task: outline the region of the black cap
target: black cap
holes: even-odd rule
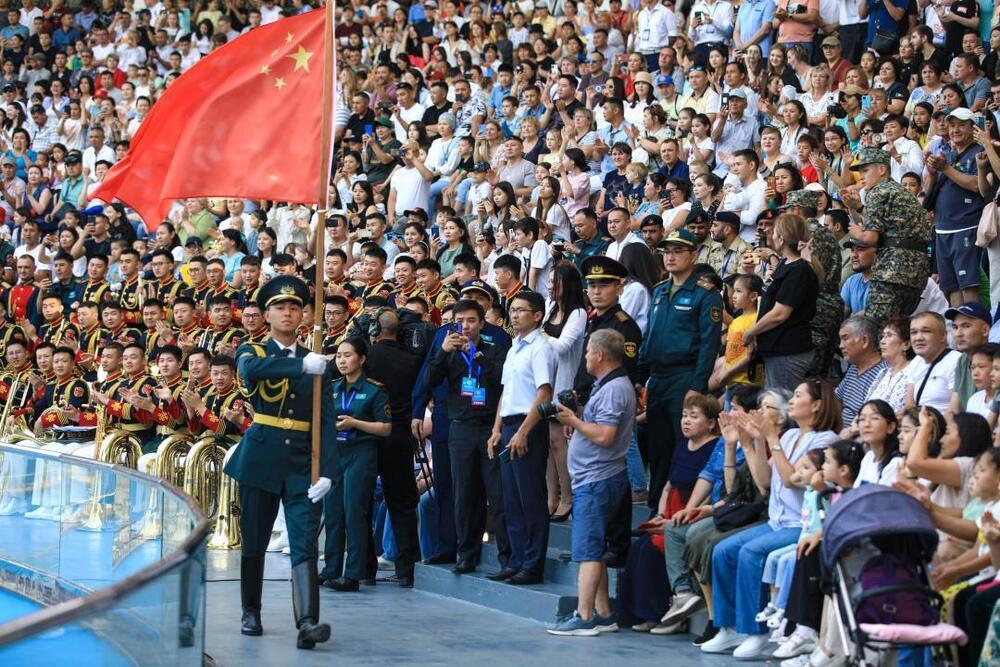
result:
[[[595,255],[585,259],[581,265],[581,272],[585,280],[590,281],[622,281],[628,277],[628,272],[626,268],[617,261],[603,255]]]

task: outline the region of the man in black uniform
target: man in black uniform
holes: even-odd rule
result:
[[[392,417],[392,429],[389,437],[379,440],[378,473],[381,478],[383,493],[399,552],[394,580],[402,587],[412,587],[414,564],[421,558],[417,528],[417,510],[419,499],[413,468],[414,439],[410,427],[409,417],[412,412],[412,389],[417,383],[423,359],[405,348],[398,342],[399,316],[389,308],[381,308],[373,314],[368,333],[372,341],[367,367],[369,377],[384,384],[389,397]],[[368,551],[367,578],[374,578],[377,567],[373,540],[369,530],[370,545]]]
[[[625,338],[625,355],[623,364],[634,386],[637,379],[637,354],[642,341],[642,333],[635,321],[621,309],[619,302],[628,273],[627,269],[618,262],[602,255],[595,255],[584,260],[581,265],[582,272],[587,284],[587,296],[593,308],[588,319],[584,343],[586,350],[591,335],[597,330],[610,329],[620,332]],[[611,566],[621,566],[630,542],[629,526],[632,518],[626,513],[610,524],[615,527],[608,531],[608,551],[604,557],[605,563]],[[586,370],[586,359],[582,358],[574,383],[574,388],[581,406],[586,403],[596,378]],[[639,450],[634,425],[629,449]],[[643,480],[635,479],[641,471],[630,470],[630,484],[637,484]],[[631,508],[627,503],[623,508],[630,513]],[[645,482],[638,490],[645,489]]]
[[[453,329],[445,336],[440,348],[431,353],[425,381],[430,387],[448,380],[448,415],[451,424],[448,434],[457,542],[457,563],[453,569],[456,574],[472,573],[478,565],[488,509],[496,537],[501,573],[506,570],[511,551],[505,523],[499,458],[490,458],[486,451],[486,444],[495,419],[502,388],[501,381],[503,365],[509,346],[491,343],[480,335],[485,321],[485,310],[475,301],[465,297],[453,306]]]

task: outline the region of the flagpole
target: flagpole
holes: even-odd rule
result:
[[[323,92],[321,130],[321,142],[317,221],[314,244],[317,270],[314,302],[313,333],[313,352],[321,354],[323,341],[322,330],[325,297],[323,264],[325,256],[325,223],[329,201],[329,184],[332,152],[334,80],[336,74],[334,70],[335,50],[334,19],[334,0],[326,0],[324,29]],[[322,388],[323,375],[314,378],[311,442],[311,479],[314,484],[320,476],[320,459]]]

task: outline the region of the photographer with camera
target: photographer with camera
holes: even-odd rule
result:
[[[500,456],[504,509],[511,549],[511,556],[501,578],[516,586],[542,583],[549,532],[546,479],[548,456],[548,429],[546,420],[539,409],[542,404],[551,402],[556,373],[556,354],[541,330],[545,309],[545,299],[535,291],[523,290],[511,298],[509,314],[516,336],[505,360],[502,378],[503,389],[498,413],[487,446],[490,457]]]
[[[555,416],[571,435],[568,460],[574,496],[572,524],[572,560],[579,563],[578,588],[578,605],[575,613],[547,630],[551,634],[566,636],[591,636],[618,629],[609,600],[607,567],[603,559],[617,526],[630,520],[630,492],[625,459],[631,437],[633,416],[636,409],[635,391],[624,364],[626,345],[624,336],[616,331],[604,329],[594,333],[589,340],[585,355],[587,371],[596,379],[581,418],[574,413],[575,402],[561,395]]]
[[[488,511],[496,536],[500,571],[486,576],[492,579],[503,578],[510,555],[510,548],[504,516],[500,464],[499,459],[488,457],[485,446],[495,420],[502,390],[501,375],[508,345],[493,343],[481,335],[485,321],[485,311],[482,305],[467,297],[456,303],[453,309],[453,323],[449,326],[439,349],[432,352],[427,367],[425,382],[431,387],[447,381],[447,398],[449,422],[448,441],[457,543],[457,562],[453,569],[456,574],[467,574],[475,571],[478,564]]]

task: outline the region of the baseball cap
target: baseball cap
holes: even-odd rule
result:
[[[972,301],[955,308],[948,309],[945,313],[945,317],[950,320],[954,320],[957,316],[961,315],[984,321],[989,325],[992,325],[992,319],[986,308],[979,302]]]
[[[663,86],[674,85],[673,77],[669,75],[661,75],[657,77],[656,82],[657,87]]]
[[[428,221],[428,215],[426,211],[422,208],[414,208],[416,209],[404,210],[404,215],[408,217],[412,215],[422,218],[425,222]]]
[[[474,164],[472,172],[486,173],[490,171],[490,166],[488,162],[484,161],[479,161]]]
[[[80,164],[82,160],[80,155],[74,153],[70,153],[65,157],[64,162],[66,164]]]
[[[0,166],[12,166],[16,167],[17,165],[16,161],[12,158],[8,157],[3,157],[0,161]]]
[[[747,98],[745,91],[741,88],[735,88],[728,93],[731,98],[737,98],[746,100]]]
[[[394,127],[392,120],[388,118],[383,117],[376,120],[376,124],[385,127],[390,128],[390,129]]]
[[[198,236],[193,235],[188,237],[185,243],[185,246],[200,246],[204,245],[202,239]]]
[[[975,115],[970,109],[964,108],[955,108],[948,115],[948,119],[954,118],[963,121],[974,121]]]
[[[829,35],[822,40],[821,46],[840,46],[840,42],[839,38],[833,35]]]

